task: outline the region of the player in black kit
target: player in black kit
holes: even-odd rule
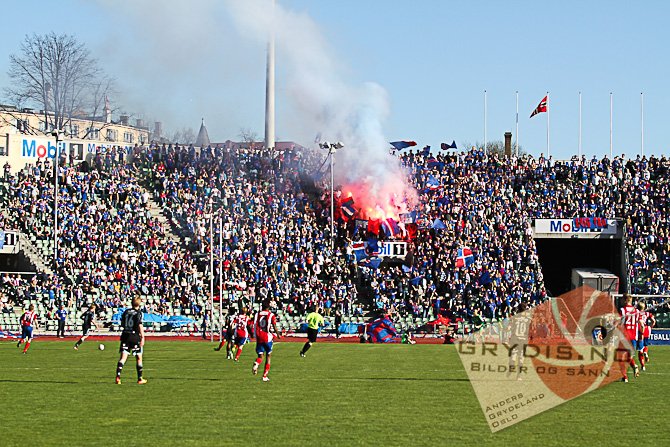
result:
[[[79,346],[83,343],[90,334],[91,329],[94,324],[96,329],[99,329],[98,325],[95,319],[96,304],[92,303],[88,310],[81,315],[82,322],[82,329],[83,333],[81,338],[77,341],[74,347],[75,350],[78,350]]]
[[[142,358],[144,342],[144,330],[142,322],[141,302],[141,298],[135,297],[132,302],[132,308],[125,310],[121,317],[122,333],[120,339],[120,357],[117,365],[116,374],[116,385],[121,383],[120,375],[129,354],[135,355],[137,371],[138,384],[144,384],[148,382],[143,377],[143,369]]]

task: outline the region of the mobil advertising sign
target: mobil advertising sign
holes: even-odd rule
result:
[[[21,153],[23,158],[37,159],[50,158],[56,158],[57,153],[62,154],[66,152],[66,143],[62,141],[58,143],[58,150],[54,141],[46,138],[24,137],[21,140]]]
[[[567,219],[535,219],[535,234],[568,234],[589,233],[616,234],[617,230],[617,223],[615,219],[610,219],[595,217],[578,217]]]

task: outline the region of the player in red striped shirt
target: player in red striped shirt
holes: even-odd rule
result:
[[[248,328],[251,323],[250,319],[247,315],[247,311],[246,307],[243,307],[238,315],[234,318],[232,322],[234,329],[234,343],[237,348],[234,360],[236,362],[238,361],[243,349],[243,347],[249,337],[249,332]]]
[[[31,303],[28,311],[24,312],[20,319],[20,324],[22,329],[22,333],[21,338],[17,344],[17,347],[20,347],[21,343],[25,341],[25,345],[23,350],[23,354],[26,354],[28,350],[33,339],[33,328],[37,325],[38,317],[35,311],[34,312],[35,306]]]
[[[268,298],[263,302],[261,311],[255,316],[254,323],[254,328],[256,339],[256,346],[257,358],[254,363],[252,369],[252,373],[256,375],[264,353],[265,355],[265,367],[263,377],[264,382],[269,381],[268,373],[270,369],[272,348],[274,337],[278,338],[278,332],[276,326],[276,316],[270,310],[272,300]]]
[[[622,323],[624,327],[624,334],[626,338],[632,345],[634,352],[631,353],[629,353],[629,364],[633,369],[635,378],[639,376],[639,370],[635,362],[634,353],[638,349],[639,315],[638,311],[632,304],[632,297],[626,294],[624,297],[626,305],[619,310],[622,317]],[[628,382],[627,369],[622,363],[623,380],[621,381]]]
[[[646,365],[649,361],[648,351],[649,339],[651,335],[651,330],[655,325],[656,323],[654,315],[650,312],[646,311],[646,305],[644,302],[638,302],[640,333],[639,332],[638,342],[640,350],[638,352],[638,356],[641,366],[642,371],[646,371]]]

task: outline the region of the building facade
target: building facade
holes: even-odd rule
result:
[[[109,109],[105,108],[105,116],[100,118],[71,118],[57,138],[45,122],[44,114],[35,112],[29,109],[18,109],[8,106],[0,106],[0,166],[4,167],[8,164],[12,173],[16,172],[39,159],[56,157],[57,153],[72,163],[84,161],[98,153],[103,153],[112,147],[123,148],[128,154],[137,146],[148,144],[153,134],[144,124],[142,120],[136,120],[136,125],[130,125],[128,116],[122,115],[117,122],[112,121]]]

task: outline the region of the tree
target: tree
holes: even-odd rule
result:
[[[189,127],[183,127],[182,130],[174,132],[172,138],[169,139],[170,142],[177,143],[184,145],[188,145],[194,143],[196,139],[196,135],[194,129]]]
[[[8,98],[20,107],[28,106],[40,109],[45,125],[44,131],[64,130],[74,116],[92,118],[101,110],[104,99],[112,90],[113,80],[104,74],[84,44],[79,43],[74,36],[64,34],[58,35],[52,32],[45,35],[27,35],[21,45],[19,53],[10,55],[8,75],[12,82],[11,86],[5,89]]]
[[[258,133],[249,128],[240,128],[238,136],[241,140],[243,142],[248,144],[257,142],[259,139]]]

